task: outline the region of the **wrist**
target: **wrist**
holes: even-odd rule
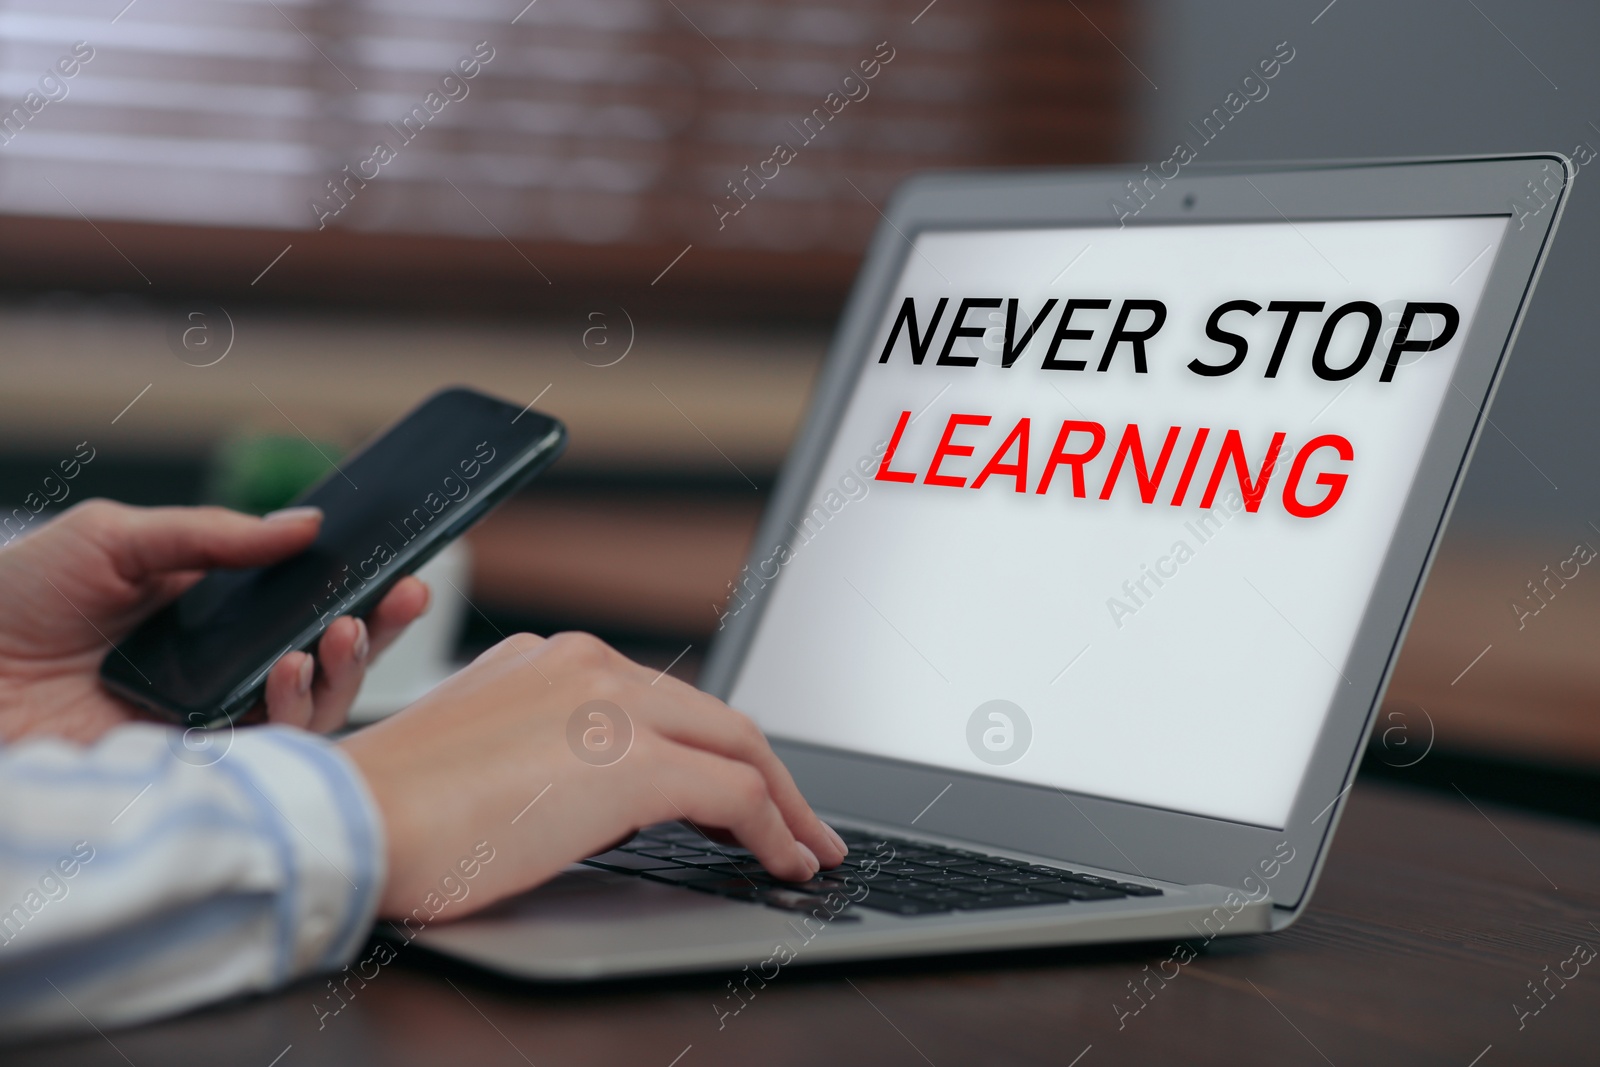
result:
[[[399,854],[402,843],[410,840],[412,831],[406,826],[403,803],[391,786],[394,776],[386,772],[381,752],[371,745],[363,743],[362,730],[336,744],[360,778],[371,802],[375,821],[380,827],[382,835],[385,878],[378,902],[378,917],[392,918],[404,912],[392,898],[403,879],[404,871],[403,856]]]

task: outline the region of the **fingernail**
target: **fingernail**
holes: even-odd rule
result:
[[[321,519],[323,514],[320,508],[312,506],[296,506],[276,510],[263,515],[263,520],[271,522],[288,521],[307,521],[313,519]]]
[[[364,663],[370,650],[370,645],[367,628],[363,620],[357,618],[355,621],[358,628],[358,633],[352,647],[352,654],[357,663]]]
[[[802,859],[807,865],[808,877],[813,876],[822,868],[816,856],[804,843],[797,841],[797,848]]]
[[[833,841],[838,847],[841,853],[847,855],[849,851],[848,847],[842,838],[834,828],[824,822],[822,826],[828,833]]]
[[[304,655],[297,678],[297,688],[300,695],[305,695],[309,693],[312,686],[314,675],[314,659],[309,655]]]

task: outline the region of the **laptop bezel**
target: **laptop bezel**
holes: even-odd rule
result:
[[[1191,167],[1158,188],[1129,226],[1473,216],[1511,217],[1452,376],[1452,388],[1430,436],[1342,674],[1350,680],[1329,708],[1284,830],[1278,830],[773,737],[773,745],[814,805],[838,816],[1183,884],[1259,885],[1267,875],[1274,904],[1293,913],[1309,898],[1420,593],[1570,187],[1573,167],[1559,152],[1489,157]],[[946,172],[913,177],[896,191],[874,236],[845,308],[797,440],[782,469],[743,573],[752,575],[809,505],[826,456],[912,244],[922,231],[989,230],[1038,226],[1118,227],[1112,204],[1148,175],[1130,168],[1066,171]],[[701,676],[701,687],[725,700],[731,692],[780,572],[746,606],[724,618]]]

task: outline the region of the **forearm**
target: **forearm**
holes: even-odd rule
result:
[[[45,740],[0,749],[0,1032],[15,1034],[65,1028],[127,1024],[240,993],[270,989],[305,973],[340,967],[363,942],[384,882],[382,828],[364,785],[344,756],[325,742],[298,731],[270,727],[235,731],[206,752],[188,751],[179,732],[145,725],[116,729],[91,749]]]

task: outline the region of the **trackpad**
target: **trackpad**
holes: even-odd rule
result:
[[[569,978],[597,977],[611,970],[673,970],[693,965],[697,956],[725,960],[731,946],[748,944],[752,957],[762,958],[778,939],[794,941],[802,916],[765,906],[728,900],[676,886],[583,866],[573,866],[540,887],[507,900],[465,920],[428,927],[415,939],[431,949],[530,977]]]

